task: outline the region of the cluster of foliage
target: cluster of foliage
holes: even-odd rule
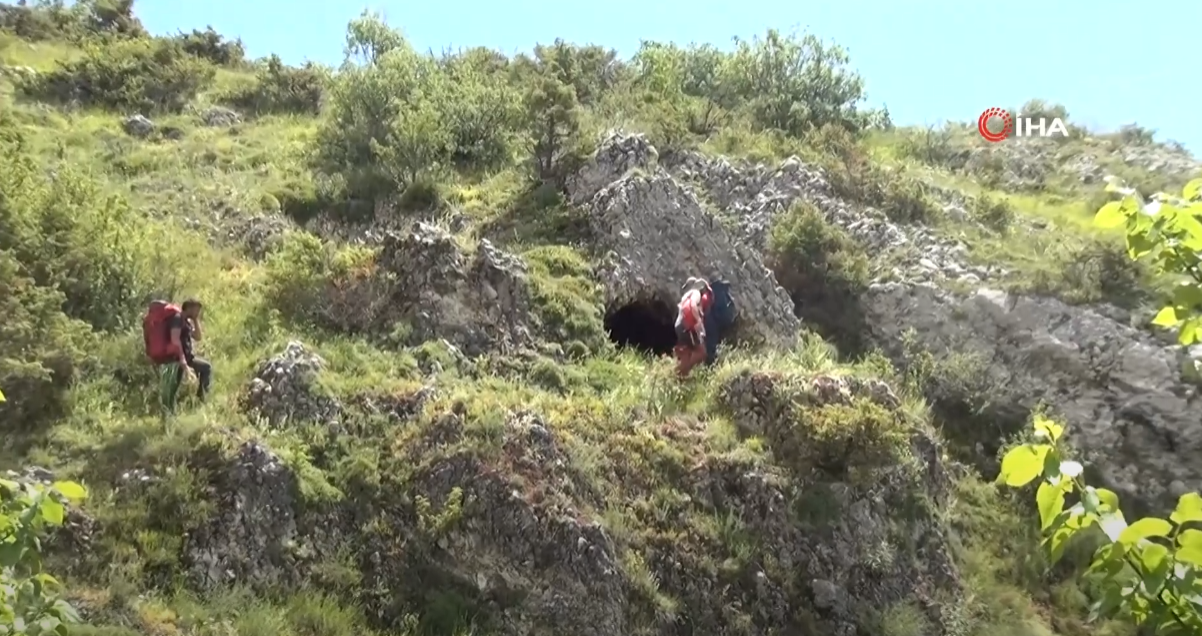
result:
[[[29,41],[64,40],[75,42],[98,37],[146,37],[146,32],[142,24],[133,14],[134,0],[79,0],[68,5],[64,0],[36,0],[31,6],[25,0],[15,5],[0,3],[0,28]]]
[[[1098,544],[1085,575],[1096,594],[1090,612],[1090,619],[1119,617],[1132,620],[1148,633],[1158,636],[1181,636],[1202,633],[1202,495],[1192,492],[1181,496],[1169,518],[1145,517],[1128,524],[1115,492],[1085,484],[1082,464],[1067,457],[1062,441],[1063,426],[1038,414],[1034,420],[1034,440],[1010,449],[1003,458],[998,480],[1010,487],[1022,488],[1039,479],[1036,497],[1044,543],[1052,563],[1061,560],[1072,542],[1092,541]]]
[[[223,101],[247,115],[290,114],[304,114],[315,115],[320,112],[330,75],[329,70],[310,61],[300,68],[285,65],[279,57],[274,54],[257,65],[254,83],[230,94]]]
[[[213,64],[225,67],[237,67],[245,62],[245,48],[240,39],[228,40],[218,33],[210,25],[203,31],[194,29],[191,33],[180,33],[172,38],[179,43],[184,51],[195,57],[207,60]]]
[[[1156,326],[1177,329],[1180,344],[1189,345],[1202,341],[1202,179],[1195,179],[1185,186],[1180,197],[1160,193],[1148,201],[1134,189],[1123,186],[1116,180],[1109,180],[1107,191],[1121,193],[1122,199],[1102,205],[1095,217],[1095,224],[1104,228],[1125,228],[1128,256],[1133,260],[1147,259],[1157,274],[1173,277],[1176,281],[1170,302],[1159,311],[1153,321]]]
[[[862,324],[858,300],[869,284],[869,260],[864,248],[841,228],[827,221],[820,211],[811,204],[802,201],[794,205],[774,226],[768,242],[767,264],[783,288],[788,291],[798,311],[818,325],[841,325],[839,332],[821,333],[846,349],[856,351]],[[821,312],[834,312],[833,316]]]
[[[66,389],[74,379],[95,336],[94,331],[115,331],[131,326],[148,291],[159,254],[153,238],[154,226],[119,198],[107,196],[100,185],[69,165],[59,165],[50,170],[34,155],[29,142],[12,124],[13,112],[0,110],[0,249],[0,339],[0,381],[19,397],[0,405],[0,416],[11,426],[31,426],[61,414]]]
[[[88,41],[83,46],[83,55],[77,59],[61,62],[55,71],[24,78],[18,87],[26,96],[45,101],[99,107],[146,114],[181,112],[215,76],[215,69],[210,63],[189,53],[182,42],[169,39],[134,38],[114,41]]]
[[[526,157],[532,177],[541,182],[559,184],[588,148],[586,141],[597,128],[632,119],[646,124],[660,147],[668,151],[700,142],[723,124],[737,121],[754,130],[800,135],[831,125],[855,135],[870,125],[888,126],[887,114],[858,109],[863,97],[862,78],[846,68],[846,53],[811,36],[787,36],[771,30],[764,39],[741,41],[732,53],[709,47],[685,48],[647,41],[629,62],[619,60],[614,51],[596,46],[579,46],[558,40],[510,59],[492,50],[476,48],[436,56],[417,53],[402,34],[367,12],[348,27],[345,63],[333,82],[325,120],[318,137],[314,165],[318,172],[343,178],[348,192],[368,198],[387,197],[447,169],[492,171],[510,164],[514,157]]]
[[[71,605],[59,597],[62,585],[52,576],[42,569],[42,538],[48,530],[63,525],[66,514],[66,504],[78,504],[88,495],[82,486],[73,482],[56,482],[48,487],[37,484],[0,480],[0,634],[26,634],[33,636],[68,635],[68,625],[80,622],[79,616]]]

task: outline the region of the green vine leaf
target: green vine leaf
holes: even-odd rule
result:
[[[1003,457],[999,479],[1008,486],[1019,487],[1027,485],[1043,472],[1044,460],[1050,449],[1048,445],[1025,444],[1012,449]]]
[[[1041,520],[1041,530],[1047,530],[1056,519],[1057,515],[1062,511],[1065,501],[1065,494],[1063,489],[1044,481],[1039,487],[1037,494],[1037,502]]]
[[[1145,517],[1131,524],[1120,536],[1119,541],[1128,547],[1153,537],[1166,537],[1172,530],[1172,525],[1167,521],[1159,518]]]
[[[1174,511],[1170,516],[1170,520],[1174,523],[1181,525],[1192,522],[1202,522],[1202,495],[1196,492],[1191,492],[1181,496]]]

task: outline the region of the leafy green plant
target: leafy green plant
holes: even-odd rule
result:
[[[87,495],[86,488],[74,482],[60,481],[48,486],[0,479],[0,635],[25,634],[32,636],[55,634],[66,636],[70,624],[81,622],[73,607],[58,596],[62,586],[55,578],[43,570],[41,556],[42,548],[41,539],[47,529],[63,525],[66,513],[65,504],[81,502]]]
[[[1168,520],[1149,516],[1127,524],[1115,492],[1104,488],[1096,488],[1085,483],[1082,464],[1067,457],[1062,442],[1063,426],[1041,415],[1034,416],[1034,441],[1011,448],[1003,458],[998,480],[1008,486],[1022,489],[1038,479],[1036,498],[1045,548],[1053,564],[1061,559],[1072,540],[1087,537],[1100,541],[1085,575],[1099,592],[1091,606],[1089,619],[1122,618],[1130,619],[1150,634],[1169,636],[1202,633],[1202,540],[1202,496],[1195,492],[1182,495]]]
[[[1104,228],[1125,227],[1128,256],[1133,260],[1146,259],[1151,262],[1155,273],[1178,279],[1169,304],[1163,307],[1153,320],[1153,324],[1178,330],[1179,343],[1186,346],[1202,340],[1202,179],[1196,179],[1186,184],[1180,197],[1158,194],[1146,201],[1135,189],[1123,186],[1115,179],[1110,179],[1106,190],[1123,194],[1121,200],[1105,203],[1095,215],[1095,225]]]

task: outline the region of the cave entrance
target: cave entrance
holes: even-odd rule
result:
[[[606,313],[604,325],[611,341],[619,347],[631,348],[655,355],[670,355],[676,342],[675,327],[675,312],[669,304],[656,299],[645,299],[626,304]]]

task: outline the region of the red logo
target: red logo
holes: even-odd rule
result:
[[[1005,109],[994,107],[986,110],[978,117],[978,131],[983,138],[990,142],[999,142],[1009,137],[1013,131],[1013,118]],[[991,132],[988,127],[989,120],[993,118],[1001,119],[1002,127],[999,132]]]

